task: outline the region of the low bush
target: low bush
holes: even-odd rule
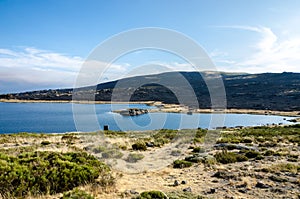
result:
[[[142,192],[136,199],[168,199],[168,197],[163,192],[159,191],[144,191],[146,192]]]
[[[173,168],[181,168],[179,169],[183,168],[190,167],[192,166],[192,162],[187,161],[183,160],[175,160],[173,163]]]
[[[247,137],[243,138],[242,138],[240,142],[243,143],[252,143],[253,141],[251,138]]]
[[[73,144],[77,141],[75,140],[79,140],[79,139],[76,135],[72,134],[66,134],[62,136],[61,140],[66,143],[69,144]]]
[[[28,153],[22,153],[17,157],[5,155],[0,153],[0,195],[4,196],[23,197],[29,194],[31,195],[44,194],[53,194],[71,190],[76,187],[82,185],[95,182],[99,176],[110,175],[110,169],[103,163],[99,161],[93,156],[89,155],[86,153],[69,153],[47,152],[32,152]]]
[[[208,156],[206,157],[202,160],[202,162],[203,164],[208,166],[213,165],[217,163],[216,158],[212,156]]]
[[[147,149],[146,143],[144,141],[138,140],[137,142],[132,145],[132,149],[135,150],[146,151]]]
[[[203,143],[204,141],[204,137],[206,136],[207,132],[207,130],[199,128],[198,128],[195,135],[194,142]]]
[[[162,129],[157,133],[152,136],[154,140],[154,145],[159,147],[164,145],[165,144],[170,143],[178,134],[178,130],[164,129]]]
[[[223,152],[219,152],[214,155],[214,156],[218,162],[222,163],[223,164],[233,163],[238,162],[246,161],[249,159],[245,156],[240,154],[237,154],[232,152],[228,152],[225,150],[221,151]]]
[[[264,154],[264,156],[281,156],[281,153],[277,152],[279,151],[267,150]]]
[[[126,132],[120,131],[113,131],[107,130],[109,131],[104,131],[104,135],[108,136],[109,137],[114,137],[121,136],[119,137],[126,136]]]
[[[245,156],[248,158],[256,158],[261,154],[257,151],[251,150],[247,150],[245,153]]]
[[[192,152],[197,153],[203,153],[206,151],[201,147],[195,147]]]

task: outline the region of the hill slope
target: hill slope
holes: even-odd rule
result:
[[[237,74],[221,73],[226,92],[227,104],[227,108],[253,109],[289,111],[300,111],[300,73],[281,73],[245,74]],[[190,94],[187,90],[192,91],[196,94],[198,103],[200,108],[211,108],[210,96],[205,82],[200,74],[196,72],[171,72],[162,74],[133,77],[101,84],[97,85],[97,90],[95,96],[96,101],[110,101],[113,93],[113,101],[120,101],[128,99],[131,101],[161,101],[165,103],[178,103],[177,96],[184,96],[188,99]],[[1,99],[37,100],[72,100],[72,89],[59,89],[55,90],[47,90],[10,94],[0,95]],[[85,93],[89,93],[92,87],[87,87],[80,89],[82,95],[77,96],[81,101],[86,99]],[[191,97],[191,101],[186,105],[196,106]],[[213,78],[214,73],[203,72],[202,75],[212,75]],[[182,84],[186,80],[189,84]],[[182,75],[185,79],[183,82]]]

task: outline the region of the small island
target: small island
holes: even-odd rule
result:
[[[147,109],[133,108],[127,108],[129,109],[121,110],[114,111],[112,112],[118,113],[124,116],[136,116],[146,114],[148,113],[148,110]]]

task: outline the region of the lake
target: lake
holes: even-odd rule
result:
[[[207,128],[211,129],[220,126],[234,127],[235,126],[252,126],[283,123],[284,124],[293,124],[287,121],[293,117],[274,116],[266,115],[234,114],[194,114],[190,115],[177,113],[166,113],[156,112],[132,117],[128,116],[123,116],[112,112],[112,110],[118,110],[133,107],[145,109],[156,108],[141,104],[133,104],[129,105],[123,104],[83,104],[61,103],[0,103],[0,133],[34,132],[45,133],[60,133],[78,131],[89,131],[102,130],[104,125],[108,125],[110,130],[149,130],[165,128],[170,129]],[[74,119],[72,105],[76,114]]]

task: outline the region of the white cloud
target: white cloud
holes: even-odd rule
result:
[[[300,37],[287,38],[280,38],[273,32],[271,28],[265,27],[238,26],[224,26],[227,28],[231,28],[252,31],[259,34],[260,38],[253,46],[254,53],[247,56],[238,60],[232,60],[233,62],[227,57],[221,56],[216,59],[219,64],[220,70],[231,71],[235,71],[255,73],[266,72],[282,72],[286,71],[291,72],[300,72]],[[223,62],[222,63],[222,59],[227,61]]]
[[[0,49],[0,93],[13,92],[17,92],[27,90],[31,90],[47,88],[73,87],[79,71],[84,61],[83,58],[76,56],[71,56],[30,47],[13,49]],[[118,74],[126,72],[126,65],[111,64],[109,68],[104,74],[106,80],[116,79],[119,75]],[[100,76],[100,74],[92,74],[95,76]],[[98,62],[95,66],[99,66]],[[99,64],[104,66],[104,63]]]

